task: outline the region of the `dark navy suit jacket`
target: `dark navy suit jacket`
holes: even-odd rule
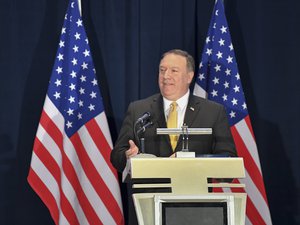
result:
[[[133,102],[129,105],[126,116],[120,131],[119,136],[111,153],[111,162],[118,171],[122,171],[125,167],[126,163],[125,151],[129,149],[129,139],[133,140],[138,146],[139,140],[134,133],[134,125],[138,118],[142,116],[146,112],[150,112],[153,125],[147,128],[144,134],[145,140],[145,153],[153,154],[159,157],[168,157],[174,153],[171,147],[170,140],[168,135],[156,135],[156,128],[166,128],[166,121],[164,113],[163,99],[161,94],[156,94],[145,99]],[[184,119],[184,123],[190,128],[212,128],[212,135],[189,135],[189,141],[188,143],[189,151],[194,151],[196,155],[205,154],[225,154],[231,156],[236,156],[236,150],[226,115],[225,108],[219,104],[190,94],[188,103]],[[175,151],[180,151],[182,148],[182,141],[180,137]]]

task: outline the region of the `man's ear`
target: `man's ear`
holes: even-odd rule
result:
[[[192,81],[194,76],[194,72],[188,72],[188,83],[190,84]]]

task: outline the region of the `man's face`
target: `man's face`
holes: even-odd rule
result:
[[[159,67],[159,79],[158,81],[161,94],[166,98],[171,101],[175,101],[184,95],[187,91],[192,80],[194,73],[193,71],[188,72],[187,67],[187,62],[185,57],[179,55],[173,54],[167,54],[161,61]]]

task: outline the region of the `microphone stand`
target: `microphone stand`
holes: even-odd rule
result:
[[[140,151],[141,153],[145,153],[145,140],[144,133],[147,127],[151,126],[153,123],[152,121],[149,121],[143,125],[142,123],[142,125],[137,132],[136,131],[138,138],[139,136],[140,146]],[[141,137],[140,135],[141,133]]]
[[[185,123],[182,127],[182,152],[189,152],[188,140],[189,138],[188,127]]]
[[[146,127],[147,128],[153,124],[154,123],[147,118],[146,120],[142,119],[139,118],[135,123],[134,126],[134,133],[137,139],[138,141],[139,139],[140,149],[140,153],[145,153],[145,141],[144,132],[146,131]],[[143,114],[146,115],[149,117],[150,113],[146,113],[148,114]]]

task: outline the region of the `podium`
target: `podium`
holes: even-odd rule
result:
[[[228,183],[225,182],[213,183],[208,182],[213,179],[222,180],[230,180],[236,178],[244,178],[245,174],[243,160],[242,158],[161,158],[149,158],[133,157],[130,161],[131,178],[133,182],[133,188],[136,193],[132,195],[139,225],[161,225],[178,224],[182,225],[186,224],[221,225],[245,225],[246,194],[235,191],[218,193],[210,192],[211,188],[221,188],[233,191],[234,189],[245,188],[244,184]]]

